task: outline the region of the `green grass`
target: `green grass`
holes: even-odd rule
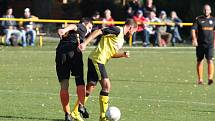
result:
[[[215,97],[214,95],[215,89],[214,85],[210,86],[204,85],[199,86],[195,84],[196,79],[195,60],[195,52],[194,48],[187,48],[182,49],[174,48],[161,49],[157,48],[147,48],[143,49],[128,49],[131,53],[131,57],[127,59],[113,59],[107,64],[106,68],[112,84],[112,89],[110,95],[110,105],[119,107],[122,114],[121,121],[214,121],[215,117]],[[55,47],[57,43],[48,43],[43,48],[35,47],[29,47],[25,48],[17,47],[0,47],[0,121],[62,121],[64,114],[62,111],[58,93],[59,91],[59,86],[55,70]],[[96,90],[89,99],[86,105],[91,115],[86,121],[98,121],[99,113],[98,95],[100,89],[100,85],[98,85]],[[71,94],[71,106],[72,108],[75,100],[76,100],[74,79],[72,77],[70,90]],[[85,70],[86,72],[86,62],[88,54],[93,49],[88,49],[84,54]],[[206,62],[205,64],[204,78],[207,82]]]

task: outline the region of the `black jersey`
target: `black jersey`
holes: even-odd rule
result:
[[[71,30],[64,35],[60,41],[59,45],[58,45],[57,49],[61,49],[65,48],[64,49],[68,48],[69,50],[72,49],[76,49],[79,43],[82,43],[84,39],[87,32],[87,30],[86,28],[83,24],[79,23],[80,24],[76,24],[77,28],[77,30],[76,31],[72,30]]]
[[[214,47],[214,35],[215,23],[215,19],[214,17],[206,18],[206,17],[202,15],[202,16],[197,17],[193,25],[192,29],[198,30],[197,31],[197,41],[199,46],[210,47]]]

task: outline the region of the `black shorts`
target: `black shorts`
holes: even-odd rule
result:
[[[96,85],[99,80],[106,78],[108,78],[108,77],[104,64],[101,64],[91,60],[91,59],[88,58],[88,68],[87,77],[87,81],[88,83],[92,83],[92,84]]]
[[[212,47],[208,47],[198,46],[197,48],[196,46],[196,51],[197,61],[200,61],[204,59],[204,57],[208,60],[212,60],[214,57],[214,48]]]
[[[77,77],[81,77],[83,80],[83,65],[82,52],[78,51],[75,48],[74,50],[64,51],[56,51],[56,56],[55,60],[56,64],[56,70],[58,78],[59,81],[66,80],[64,79],[69,80],[70,77],[70,72],[71,74],[71,75]]]

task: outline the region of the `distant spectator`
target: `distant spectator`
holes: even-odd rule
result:
[[[22,40],[22,46],[24,47],[29,46],[27,45],[33,46],[35,45],[36,33],[36,31],[34,29],[35,24],[33,22],[27,21],[25,22],[23,22],[22,37],[23,35]],[[38,18],[32,15],[31,14],[30,10],[29,8],[25,8],[24,13],[24,18],[26,19],[35,20],[33,19],[38,19]],[[30,38],[28,38],[29,36]],[[27,40],[29,39],[29,41]]]
[[[101,17],[100,12],[96,11],[91,18],[93,22],[94,21],[101,21],[102,20]],[[101,25],[99,24],[94,24],[92,30],[93,31],[97,29],[100,29],[101,27]]]
[[[149,34],[150,35],[149,38],[152,37],[153,37],[154,41],[153,45],[154,43],[154,46],[159,46],[158,33],[158,27],[154,25],[150,24],[151,25],[146,25],[145,28]],[[153,11],[152,10],[149,14],[148,20],[150,21],[148,22],[160,22],[160,19],[156,17],[156,13]]]
[[[100,21],[101,20],[101,16],[99,11],[97,11],[93,14],[92,19],[92,20],[96,21]]]
[[[171,43],[170,42],[172,38],[172,34],[168,32],[167,31],[167,26],[169,22],[170,24],[170,20],[167,19],[167,15],[165,11],[161,11],[161,12],[159,16],[161,22],[164,23],[165,23],[165,25],[159,26],[158,31],[158,37],[159,45],[162,46],[166,46],[167,43]],[[173,46],[175,46],[175,43],[172,43]],[[162,38],[165,37],[165,39]],[[165,40],[165,42],[162,41]]]
[[[146,29],[145,31],[145,22],[148,22],[148,20],[143,16],[143,12],[140,10],[139,9],[134,17],[133,16],[134,21],[135,21],[139,24],[138,27],[137,31],[133,34],[133,45],[136,45],[136,41],[138,33],[140,35],[141,39],[143,42],[143,46],[146,47],[150,45],[149,38],[150,34],[149,36],[149,31],[148,33]]]
[[[173,42],[171,43],[177,43],[175,42],[182,43],[183,41],[180,35],[179,31],[179,27],[182,27],[182,20],[178,17],[176,12],[174,11],[173,10],[170,14],[170,18],[171,22],[175,23],[169,27],[170,34],[171,32],[173,36],[171,41]]]
[[[154,11],[156,14],[156,7],[153,3],[153,0],[146,0],[145,4],[144,5],[144,16],[147,17],[148,17],[151,11]]]
[[[126,7],[126,10],[131,9],[133,14],[136,14],[137,11],[141,9],[142,5],[141,6],[141,1],[139,0],[133,0],[129,2],[128,3]]]
[[[12,21],[8,20],[6,21],[2,21],[2,22],[1,24],[4,29],[5,30],[3,30],[6,35],[6,41],[5,39],[6,45],[10,45],[12,44],[14,43],[13,42],[11,44],[10,38],[11,40],[11,35],[15,35],[16,37],[17,38],[13,38],[13,41],[16,41],[15,44],[16,42],[17,44],[17,40],[21,38],[21,32],[17,29],[17,25],[16,21]],[[7,15],[3,15],[3,18],[14,18],[13,14],[12,16],[13,10],[12,8],[8,8],[6,14]]]
[[[111,11],[108,9],[106,9],[104,13],[104,17],[102,21],[105,22],[112,22],[110,23],[105,23],[101,26],[105,27],[114,26],[114,23],[111,23],[115,21],[114,20],[111,15]]]
[[[126,19],[132,19],[134,15],[134,11],[133,11],[132,7],[128,7],[128,9],[126,11]]]
[[[101,21],[102,19],[100,13],[101,12],[96,11],[92,17],[92,20],[95,21]],[[102,28],[101,24],[93,24],[92,33],[94,31]],[[101,36],[100,35],[96,37],[94,43],[94,45],[97,45],[100,40]]]

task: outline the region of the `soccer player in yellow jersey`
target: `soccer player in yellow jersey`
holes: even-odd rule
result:
[[[129,53],[127,52],[119,52],[119,49],[121,49],[123,45],[124,41],[124,35],[128,34],[132,35],[137,29],[137,23],[131,19],[130,19],[126,21],[124,26],[123,27],[119,27],[113,26],[102,29],[97,30],[92,33],[79,47],[82,51],[85,50],[86,47],[89,42],[95,38],[100,35],[102,35],[100,41],[94,51],[91,52],[88,59],[88,67],[87,78],[86,95],[85,102],[90,94],[91,94],[95,87],[98,81],[99,81],[102,88],[100,92],[99,103],[100,101],[100,121],[108,121],[105,116],[106,111],[108,107],[108,102],[109,98],[108,95],[110,91],[111,85],[110,81],[106,72],[105,65],[111,58],[114,58],[129,57]],[[77,120],[75,116],[79,116],[75,114],[78,113],[78,105],[76,105],[72,113],[73,118]],[[79,121],[84,121],[82,120],[78,120]]]

